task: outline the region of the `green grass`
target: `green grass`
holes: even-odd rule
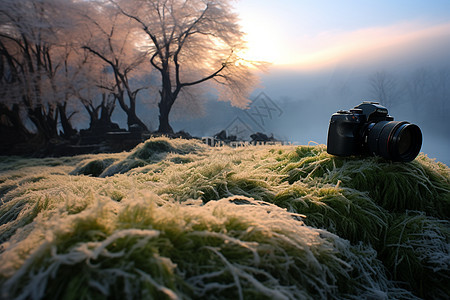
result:
[[[448,167],[421,155],[411,163],[394,163],[378,158],[339,158],[328,155],[324,146],[255,146],[240,148],[210,148],[196,141],[153,138],[129,152],[37,160],[14,157],[0,157],[0,285],[0,298],[37,299],[284,299],[378,299],[445,298],[450,292],[447,282],[450,276],[450,172]]]

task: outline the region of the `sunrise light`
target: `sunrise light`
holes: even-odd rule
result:
[[[434,45],[429,39],[440,40],[447,40],[450,32],[450,23],[443,10],[439,10],[431,4],[421,8],[425,11],[434,11],[433,19],[418,18],[414,15],[414,11],[405,3],[390,3],[391,13],[385,13],[386,7],[376,4],[371,9],[362,6],[358,3],[354,3],[359,9],[357,13],[350,11],[344,11],[342,5],[327,2],[322,5],[315,5],[284,0],[276,3],[263,3],[250,0],[239,2],[237,6],[241,20],[240,25],[245,33],[248,49],[240,54],[244,59],[270,62],[274,66],[292,69],[310,70],[331,67],[342,62],[351,63],[366,63],[372,60],[376,60],[393,54],[407,56],[428,45]],[[393,11],[397,11],[397,15],[393,15]],[[383,10],[382,15],[378,10]]]

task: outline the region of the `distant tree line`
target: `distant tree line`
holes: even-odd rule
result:
[[[409,103],[413,111],[417,114],[432,114],[434,119],[447,119],[450,112],[450,66],[443,66],[439,68],[421,67],[416,69],[406,74],[398,75],[384,70],[373,73],[369,78],[370,94],[382,104],[388,108],[400,104]]]
[[[137,107],[138,98],[157,99],[150,102],[158,103],[159,115],[158,133],[173,133],[168,117],[176,101],[196,101],[203,90],[198,87],[207,84],[218,91],[220,99],[229,101],[234,105],[243,107],[248,104],[248,95],[257,81],[252,67],[261,67],[258,62],[243,61],[239,54],[245,47],[243,35],[229,1],[197,0],[108,0],[87,1],[77,0],[2,0],[0,12],[0,137],[3,143],[17,144],[26,143],[40,147],[56,140],[70,140],[79,135],[74,125],[83,109],[89,117],[89,131],[104,131],[118,129],[111,121],[111,115],[118,105],[127,116],[128,129],[137,127],[144,131],[150,130],[138,114]],[[185,114],[196,113],[188,109]]]

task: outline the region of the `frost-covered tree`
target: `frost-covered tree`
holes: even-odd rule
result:
[[[240,51],[245,48],[244,35],[239,26],[237,16],[233,11],[230,1],[226,0],[219,1],[211,0],[111,0],[110,2],[124,15],[134,22],[140,29],[142,37],[136,45],[147,54],[152,67],[157,70],[160,76],[159,101],[159,132],[170,133],[174,131],[169,123],[169,115],[176,100],[183,97],[185,93],[190,95],[195,94],[193,88],[206,82],[211,83],[219,90],[221,100],[230,101],[233,105],[244,107],[248,104],[248,95],[256,81],[251,67],[251,63],[243,61],[239,56]]]
[[[119,12],[116,8],[102,2],[91,2],[92,7],[87,11],[82,14],[83,22],[87,36],[82,47],[95,57],[94,64],[101,69],[102,74],[96,78],[97,85],[107,93],[114,96],[120,106],[127,115],[127,123],[129,128],[136,124],[144,130],[148,130],[146,126],[137,115],[136,110],[137,98],[138,94],[141,90],[146,88],[146,84],[139,79],[143,74],[143,64],[145,61],[146,52],[137,50],[140,37],[136,36],[136,26],[131,20]],[[112,101],[105,102],[108,97],[102,96],[102,111],[105,110],[103,116],[110,114],[111,110],[114,106]],[[92,114],[93,110],[88,108],[89,113]]]
[[[116,106],[116,98],[113,93],[114,86],[106,68],[88,51],[83,50],[84,59],[79,61],[78,67],[81,74],[78,76],[77,80],[72,86],[72,91],[74,95],[82,104],[89,116],[89,130],[92,132],[103,132],[117,129],[117,125],[112,123],[111,116]],[[87,39],[82,39],[79,45],[80,51]]]
[[[70,123],[71,115],[68,111],[70,97],[69,90],[73,68],[69,65],[73,55],[67,33],[73,25],[70,15],[72,2],[68,0],[43,0],[39,1],[25,0],[3,0],[0,9],[0,79],[1,83],[0,92],[0,102],[2,103],[3,119],[20,127],[20,132],[28,132],[23,115],[29,118],[41,140],[47,141],[58,136],[58,121],[62,126],[65,135],[70,136],[75,132]]]

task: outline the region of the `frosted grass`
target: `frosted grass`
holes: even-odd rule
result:
[[[209,148],[196,141],[174,140],[155,138],[147,141],[129,152],[80,156],[39,161],[9,157],[0,159],[0,258],[3,263],[0,267],[1,297],[25,299],[155,298],[178,299],[200,298],[322,299],[392,298],[401,299],[442,297],[450,292],[445,282],[449,277],[450,244],[448,211],[450,200],[449,168],[422,155],[409,164],[391,163],[378,158],[348,159],[335,158],[327,154],[324,146],[262,146],[238,148]]]
[[[382,266],[373,256],[356,255],[350,243],[328,232],[305,226],[299,217],[271,204],[243,197],[228,198],[210,202],[203,206],[166,202],[154,195],[149,194],[117,202],[105,198],[91,203],[86,209],[76,215],[56,214],[47,218],[39,218],[25,239],[12,238],[1,258],[8,263],[0,267],[1,274],[11,276],[3,284],[3,297],[34,298],[72,298],[78,295],[135,299],[141,297],[166,297],[172,299],[200,296],[210,298],[237,297],[241,299],[261,296],[280,299],[315,298],[327,298],[352,294],[388,292],[389,282],[384,274]],[[17,252],[29,256],[22,262],[18,261]],[[371,290],[365,289],[371,282]]]

